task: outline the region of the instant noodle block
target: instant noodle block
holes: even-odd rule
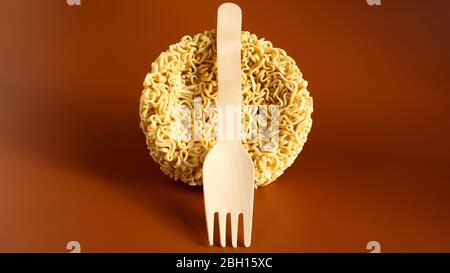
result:
[[[218,114],[214,107],[217,102],[217,87],[216,32],[212,30],[191,37],[185,36],[177,43],[172,45],[153,62],[150,73],[146,76],[140,102],[140,125],[145,135],[150,154],[156,163],[160,165],[161,170],[175,180],[180,180],[190,185],[202,185],[202,167],[205,157],[216,141]],[[241,80],[243,96],[242,103],[243,112],[242,119],[242,143],[252,158],[255,169],[255,187],[264,186],[272,182],[290,166],[301,151],[312,126],[313,99],[307,89],[307,84],[295,62],[284,50],[273,47],[272,43],[247,32],[241,32]]]

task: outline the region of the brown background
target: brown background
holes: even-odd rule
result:
[[[243,9],[243,27],[285,49],[298,63],[308,81],[315,105],[313,129],[304,150],[291,168],[273,184],[255,192],[254,236],[252,249],[207,247],[201,187],[193,188],[172,181],[163,175],[147,153],[144,137],[139,128],[138,103],[145,75],[157,55],[186,34],[193,34],[215,28],[217,8],[222,1],[143,1],[82,0],[82,7],[69,7],[65,1],[0,0],[0,251],[37,251],[66,252],[65,245],[70,240],[80,241],[83,251],[168,252],[176,251],[335,252],[366,252],[367,241],[378,240],[384,252],[450,251],[450,88],[449,84],[450,58],[450,3],[446,1],[383,1],[380,7],[369,7],[364,0],[236,1]]]

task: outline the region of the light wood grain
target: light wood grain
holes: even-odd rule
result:
[[[243,214],[244,224],[244,245],[248,247],[251,243],[252,218],[253,214],[254,174],[253,161],[242,145],[240,136],[241,124],[240,114],[242,97],[241,82],[240,76],[241,72],[241,48],[240,39],[242,14],[239,7],[231,3],[227,3],[220,6],[218,12],[217,40],[218,68],[218,82],[219,86],[218,107],[221,114],[219,120],[219,137],[216,144],[207,155],[203,167],[203,185],[208,238],[210,245],[214,243],[214,214],[218,212],[219,220],[220,246],[226,247],[226,215],[231,213],[232,241],[232,246],[237,247],[238,225],[239,214]]]

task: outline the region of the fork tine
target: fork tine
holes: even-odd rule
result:
[[[219,225],[220,241],[220,245],[223,247],[227,246],[226,245],[226,220],[227,214],[222,212],[223,213],[219,213]]]
[[[232,213],[231,216],[231,223],[232,241],[232,245],[235,249],[237,247],[238,233],[238,229],[239,213]]]
[[[214,217],[215,213],[213,212],[207,211],[206,214],[207,229],[208,239],[209,245],[211,246],[213,245],[214,231]]]
[[[250,247],[251,243],[252,225],[252,214],[251,212],[249,213],[245,213],[243,214],[244,224],[244,243],[245,247]]]

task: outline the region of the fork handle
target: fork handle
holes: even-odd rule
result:
[[[240,142],[241,122],[241,103],[242,99],[241,82],[241,36],[242,14],[240,7],[232,3],[224,3],[218,8],[217,33],[217,49],[218,71],[218,101],[219,111],[223,111],[219,116],[219,128],[225,128],[226,135],[240,136],[238,137]],[[225,135],[219,132],[219,141],[221,136]],[[232,113],[229,112],[231,107]]]

